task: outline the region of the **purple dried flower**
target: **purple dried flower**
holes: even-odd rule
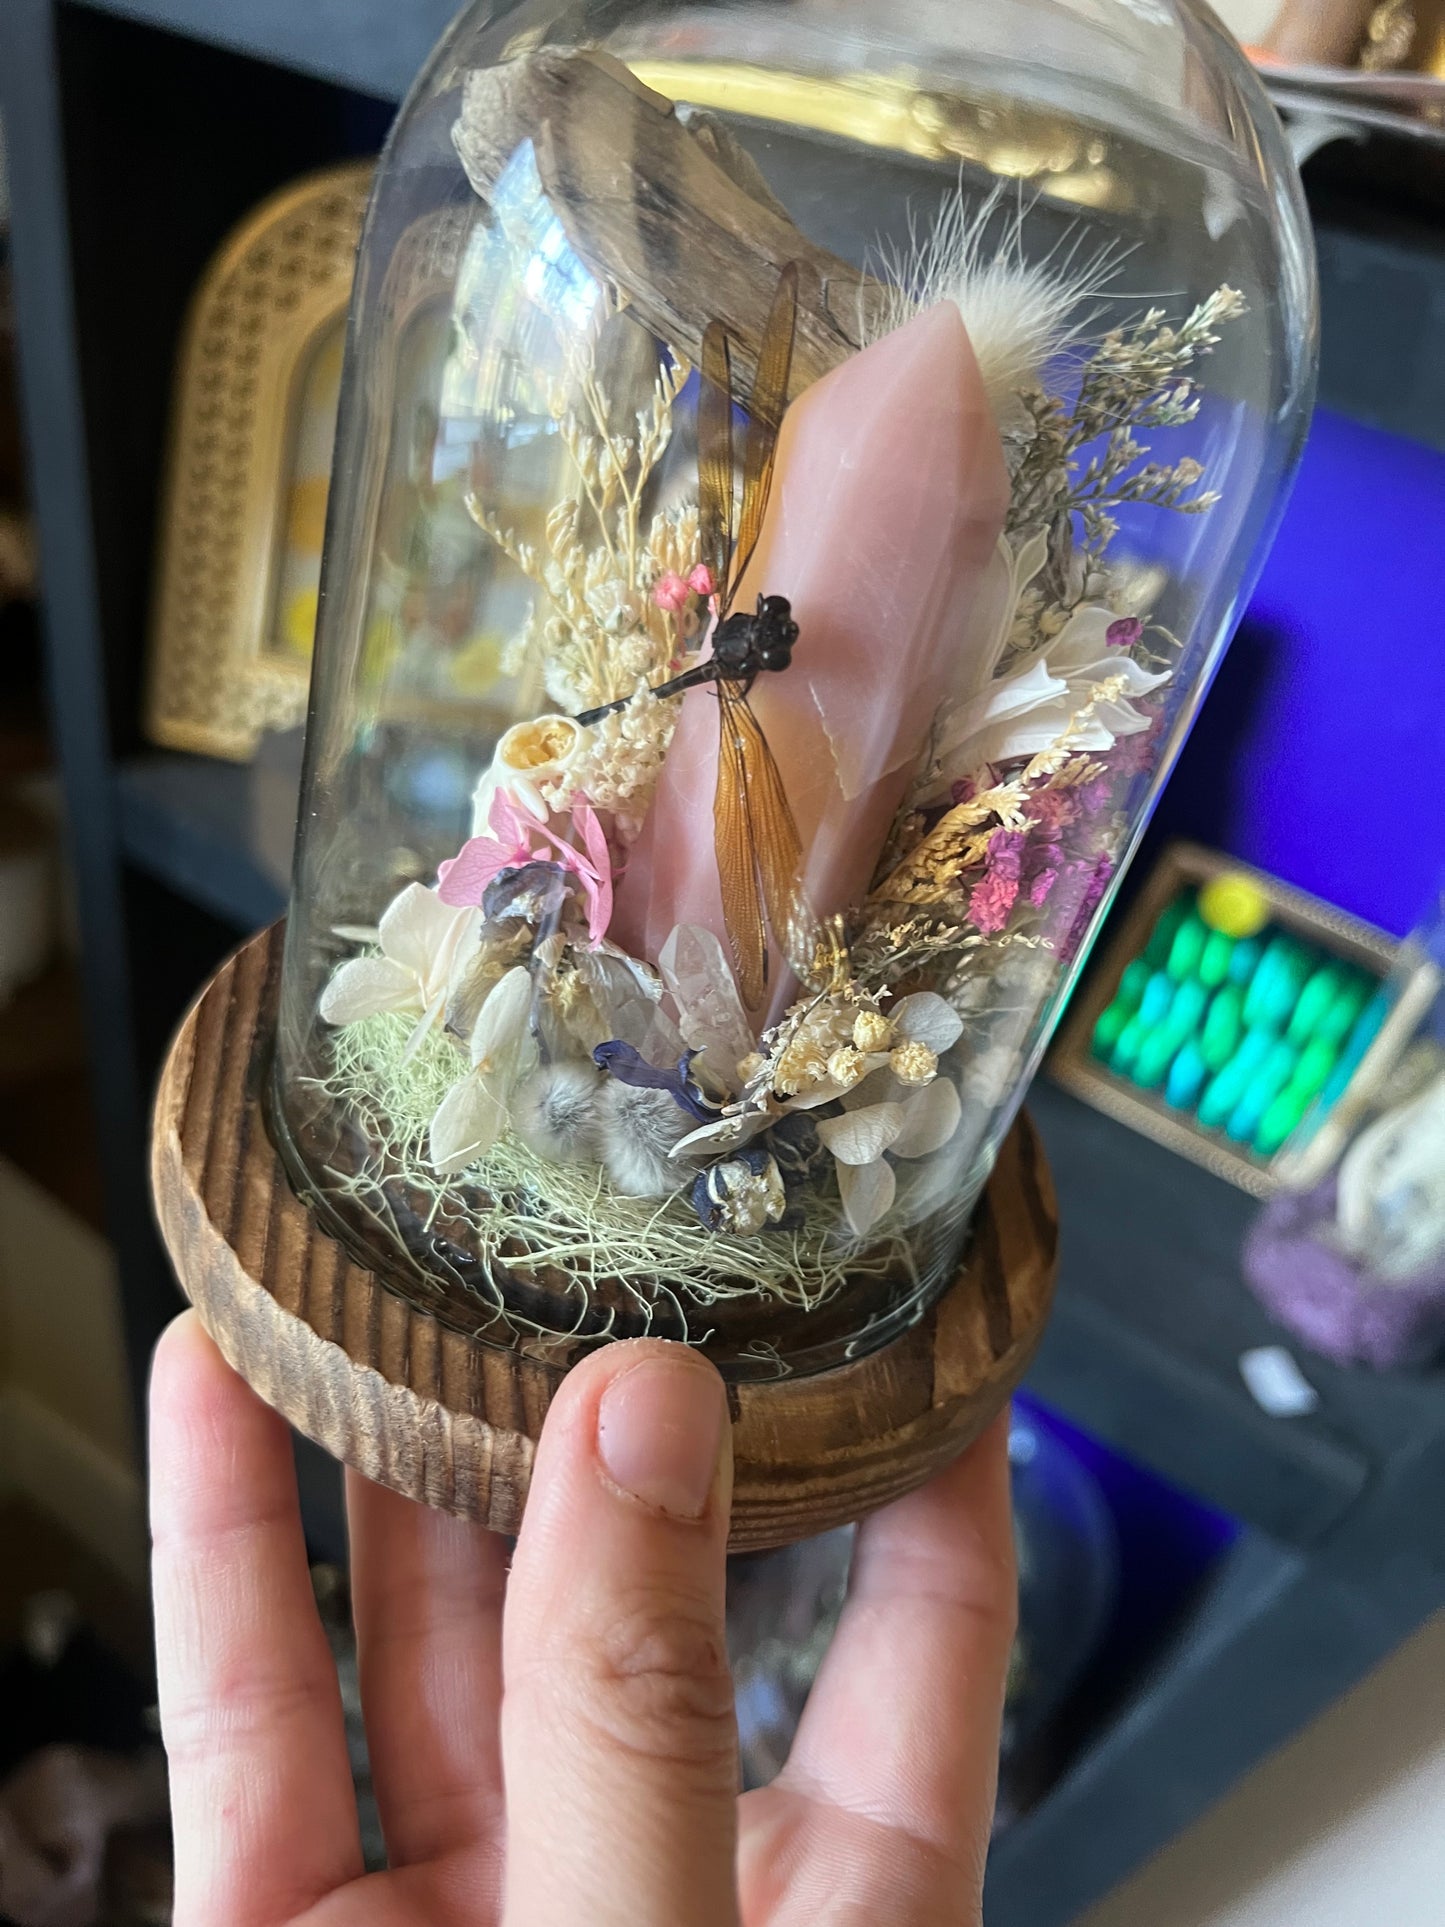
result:
[[[1072,955],[1085,936],[1088,925],[1114,874],[1115,865],[1112,857],[1106,854],[1097,858],[1087,878],[1074,918],[1064,945],[1064,955]]]
[[[712,1123],[717,1117],[717,1107],[708,1104],[689,1074],[696,1051],[686,1052],[673,1069],[660,1068],[651,1064],[635,1047],[620,1040],[612,1040],[596,1047],[592,1055],[598,1066],[622,1083],[634,1088],[667,1091],[679,1106],[700,1123]]]
[[[1109,624],[1104,635],[1107,645],[1130,649],[1139,641],[1143,631],[1143,623],[1138,617],[1125,617]]]
[[[1021,874],[1024,848],[1027,840],[1026,832],[998,830],[990,837],[985,864],[987,876],[1017,881]]]

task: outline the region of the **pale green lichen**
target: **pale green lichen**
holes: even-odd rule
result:
[[[580,1319],[589,1310],[599,1280],[628,1292],[646,1320],[661,1309],[679,1312],[759,1296],[791,1308],[811,1311],[844,1283],[914,1275],[909,1241],[901,1235],[871,1239],[865,1247],[850,1238],[833,1185],[803,1187],[800,1226],[741,1239],[721,1238],[702,1227],[683,1190],[663,1200],[631,1198],[615,1191],[599,1166],[558,1164],[539,1156],[511,1133],[458,1178],[440,1179],[428,1164],[427,1143],[431,1118],[465,1063],[447,1039],[433,1034],[408,1058],[404,1052],[413,1026],[406,1016],[384,1012],[339,1029],[332,1037],[332,1068],[321,1087],[333,1107],[354,1120],[377,1151],[371,1165],[358,1172],[329,1171],[324,1187],[390,1227],[386,1188],[399,1186],[431,1206],[476,1259],[515,1274],[530,1269],[560,1276]]]

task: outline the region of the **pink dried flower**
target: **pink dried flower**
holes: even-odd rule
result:
[[[711,570],[706,564],[698,564],[692,569],[687,578],[687,585],[695,594],[704,599],[710,598],[715,592],[716,584]]]
[[[1061,870],[1055,865],[1050,864],[1038,870],[1029,883],[1027,891],[1027,899],[1031,906],[1038,908],[1044,905],[1058,880]]]
[[[583,841],[580,850],[518,804],[503,788],[493,796],[486,835],[469,839],[457,856],[439,865],[437,895],[452,907],[480,906],[487,886],[503,871],[540,859],[553,861],[576,876],[587,908],[589,937],[594,949],[606,933],[613,907],[613,877],[611,855],[604,830],[594,810],[584,803],[573,810],[571,818]]]
[[[658,580],[652,592],[654,604],[668,613],[680,613],[685,606],[690,592],[688,582],[674,572],[669,571]]]
[[[1062,789],[1047,789],[1035,794],[1030,800],[1030,814],[1041,829],[1053,835],[1072,825],[1078,815],[1078,804],[1075,791]]]
[[[1018,879],[995,874],[985,876],[974,888],[969,899],[968,914],[977,929],[984,935],[994,935],[1004,930],[1020,890]]]

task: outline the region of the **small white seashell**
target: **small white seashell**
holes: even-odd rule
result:
[[[548,814],[544,791],[564,785],[567,773],[580,754],[585,732],[575,720],[567,715],[547,713],[515,725],[505,732],[495,748],[491,765],[479,781],[473,796],[473,836],[487,832],[492,800],[498,788],[505,788],[540,821]]]

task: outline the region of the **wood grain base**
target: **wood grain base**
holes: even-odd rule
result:
[[[182,1023],[164,1067],[153,1120],[152,1181],[160,1227],[183,1288],[225,1356],[261,1396],[331,1454],[407,1496],[512,1533],[522,1514],[536,1437],[562,1369],[450,1329],[357,1263],[319,1226],[291,1188],[265,1128],[260,1099],[274,1015],[282,942],[280,924],[252,940],[221,968]],[[1019,1118],[977,1211],[966,1269],[920,1322],[890,1344],[847,1365],[808,1376],[730,1385],[735,1459],[734,1549],[755,1551],[847,1523],[915,1487],[967,1446],[1001,1408],[1029,1364],[1045,1324],[1056,1269],[1057,1223],[1049,1174],[1032,1126]]]

